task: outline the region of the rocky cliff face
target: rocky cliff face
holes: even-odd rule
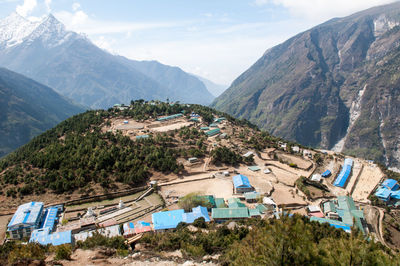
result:
[[[396,58],[400,57],[400,3],[393,4],[369,9],[341,19],[334,19],[304,32],[269,50],[249,69],[236,79],[228,90],[215,100],[212,106],[236,116],[246,118],[274,134],[307,145],[347,152],[384,162],[393,167],[400,166],[399,136],[400,130],[399,116],[400,100],[399,95],[400,83],[400,61]]]

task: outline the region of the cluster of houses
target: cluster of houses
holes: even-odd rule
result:
[[[157,212],[153,213],[151,217],[151,222],[139,221],[135,222],[126,222],[121,225],[112,221],[109,216],[128,210],[121,201],[119,205],[108,213],[104,210],[102,215],[94,219],[93,211],[89,208],[87,213],[80,219],[78,228],[57,225],[57,221],[61,220],[60,215],[63,211],[62,205],[45,208],[43,202],[32,202],[21,205],[12,218],[8,225],[7,231],[9,239],[29,239],[29,242],[37,242],[44,245],[50,244],[55,245],[72,244],[76,241],[83,241],[97,232],[108,237],[119,236],[130,238],[145,232],[166,230],[176,228],[180,223],[193,224],[197,219],[203,218],[205,222],[213,221],[218,223],[230,220],[234,220],[265,216],[267,214],[278,214],[277,206],[271,198],[263,197],[260,193],[255,191],[246,176],[239,174],[232,178],[235,197],[226,199],[222,198],[216,198],[211,195],[199,196],[204,206],[194,207],[189,213],[181,209]],[[340,196],[333,200],[322,202],[320,206],[308,206],[308,213],[311,221],[316,221],[322,223],[328,223],[332,226],[350,232],[353,225],[365,234],[367,229],[363,211],[357,208],[352,198],[347,196]],[[390,197],[395,197],[400,190],[399,184],[389,180],[382,183],[379,194],[385,195],[381,190],[390,191]]]
[[[392,205],[397,207],[400,206],[400,186],[396,180],[392,179],[385,179],[380,185],[376,191],[375,196],[389,205]]]
[[[349,232],[351,231],[351,227],[354,226],[358,228],[362,232],[366,234],[367,230],[367,226],[364,215],[363,210],[357,208],[352,197],[346,196],[339,196],[334,200],[330,200],[322,202],[320,206],[308,206],[308,212],[311,221],[316,221],[322,223],[327,223],[334,227],[343,229],[344,231]]]

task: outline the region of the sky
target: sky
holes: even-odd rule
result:
[[[95,44],[112,53],[136,60],[156,60],[164,64],[180,67],[185,71],[204,77],[219,84],[228,85],[255,62],[268,49],[303,31],[334,17],[342,17],[373,6],[396,2],[392,0],[111,0],[0,0],[0,18],[6,17],[14,11],[27,18],[36,19],[51,13],[71,30],[84,34]]]

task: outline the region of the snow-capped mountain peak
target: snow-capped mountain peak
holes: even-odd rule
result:
[[[52,47],[59,45],[68,39],[73,35],[78,35],[74,33],[67,31],[64,25],[51,14],[44,17],[38,21],[31,21],[14,12],[0,22],[0,49],[9,48],[22,43],[29,44],[36,40],[40,39],[44,45]]]
[[[0,21],[0,47],[10,47],[22,43],[24,39],[32,33],[41,22],[33,22],[26,19],[17,13],[13,12],[7,17]]]

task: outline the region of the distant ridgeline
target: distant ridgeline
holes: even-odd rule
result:
[[[178,173],[183,169],[183,165],[177,163],[177,157],[198,156],[203,156],[207,151],[203,142],[208,138],[200,129],[186,127],[166,133],[158,133],[150,134],[148,138],[134,140],[118,132],[114,133],[102,130],[103,126],[110,123],[107,119],[124,117],[142,121],[160,116],[182,113],[189,116],[192,111],[198,114],[208,123],[212,122],[215,115],[223,116],[234,125],[248,128],[260,133],[256,136],[246,141],[250,148],[261,149],[279,140],[264,132],[260,132],[255,126],[244,120],[238,120],[228,115],[200,105],[184,105],[153,102],[149,103],[142,100],[131,102],[130,107],[123,110],[112,108],[108,110],[100,110],[88,111],[65,120],[55,127],[36,137],[31,141],[0,161],[1,181],[3,192],[8,196],[21,196],[34,193],[39,194],[49,190],[59,193],[70,192],[90,184],[99,184],[104,188],[113,188],[115,182],[136,186],[142,184],[151,175],[152,171],[166,173]],[[174,135],[184,136],[185,141],[180,143]],[[25,184],[16,190],[17,184]]]

